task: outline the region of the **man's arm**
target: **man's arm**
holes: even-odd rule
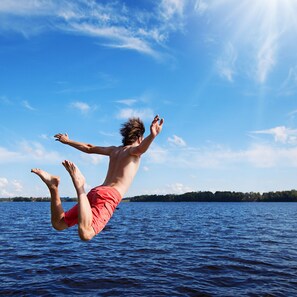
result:
[[[93,154],[110,155],[114,148],[114,146],[106,147],[96,146],[89,144],[84,143],[71,140],[69,138],[67,134],[63,134],[59,133],[54,136],[56,139],[56,141],[60,141],[61,143],[66,144],[75,148],[81,151],[89,154]]]
[[[148,135],[138,146],[130,148],[130,154],[139,156],[145,153],[148,149],[155,138],[161,131],[163,126],[164,120],[165,119],[161,119],[161,121],[159,117],[157,114],[152,122],[150,128],[150,135]]]

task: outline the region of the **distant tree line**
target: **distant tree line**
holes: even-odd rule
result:
[[[215,193],[208,191],[190,192],[182,194],[153,195],[144,195],[136,196],[128,198],[124,198],[123,201],[130,202],[297,202],[297,190],[290,190],[292,191],[287,191],[267,192],[263,193],[255,192],[247,192],[249,193],[226,191],[216,191]],[[50,202],[50,197],[14,197],[12,198],[0,198],[0,202]],[[77,201],[77,198],[61,197],[62,202],[73,202]]]
[[[133,202],[297,202],[297,190],[292,190],[290,191],[282,191],[261,193],[257,192],[251,192],[245,193],[241,192],[221,191],[216,191],[215,193],[208,191],[190,192],[182,194],[153,195],[145,195],[135,196],[130,198],[124,199]]]
[[[48,197],[25,197],[19,196],[19,197],[1,198],[0,197],[0,202],[50,202],[50,198]],[[61,197],[61,201],[64,202],[68,202],[77,201],[77,198]]]

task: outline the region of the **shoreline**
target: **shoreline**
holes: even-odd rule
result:
[[[297,190],[289,190],[291,191],[286,191],[266,192],[262,193],[256,192],[250,192],[242,193],[244,192],[221,191],[217,191],[214,193],[209,191],[197,192],[189,192],[182,194],[151,195],[142,195],[131,197],[123,198],[121,202],[297,202]],[[19,197],[0,198],[0,202],[50,202],[50,197],[27,197],[17,196]],[[77,198],[69,197],[61,197],[61,202],[77,202]]]

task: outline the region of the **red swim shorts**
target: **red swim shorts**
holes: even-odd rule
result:
[[[121,196],[119,192],[115,188],[106,186],[99,186],[92,189],[87,195],[89,202],[91,206],[93,217],[92,223],[92,227],[97,235],[103,229],[110,219],[116,207],[121,201]],[[75,226],[78,222],[78,204],[77,204],[65,213],[64,219],[68,227]]]

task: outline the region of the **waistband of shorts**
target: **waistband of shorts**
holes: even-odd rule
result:
[[[108,190],[106,191],[110,193],[111,191],[118,200],[122,199],[122,195],[120,193],[115,187],[107,186],[105,186],[101,185],[96,187],[92,189],[91,190],[91,191],[94,190],[100,189],[99,188],[103,190]]]

